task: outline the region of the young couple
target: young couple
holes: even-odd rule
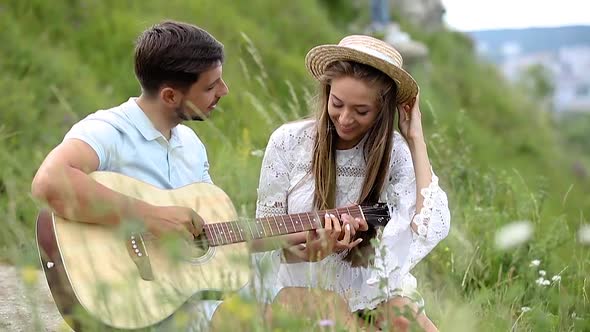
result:
[[[447,199],[431,169],[421,123],[418,88],[413,78],[401,68],[402,58],[392,46],[368,36],[347,36],[337,45],[316,46],[308,54],[305,62],[309,72],[320,82],[315,119],[284,124],[272,134],[265,152],[258,191],[257,217],[315,211],[362,203],[387,202],[392,219],[377,233],[364,219],[325,214],[325,228],[319,231],[292,234],[279,239],[256,240],[252,244],[255,275],[252,283],[261,302],[270,303],[267,319],[272,322],[272,309],[280,308],[315,317],[318,302],[332,303],[322,317],[343,323],[352,328],[359,327],[409,329],[410,320],[398,313],[405,308],[424,331],[437,331],[416,302],[416,281],[409,271],[448,234],[450,221]],[[142,89],[141,95],[113,108],[93,113],[73,126],[64,139],[44,160],[32,183],[32,196],[51,207],[55,213],[69,219],[114,225],[128,219],[142,219],[148,230],[157,236],[167,232],[182,232],[198,236],[205,222],[190,208],[156,206],[115,192],[92,180],[87,174],[97,170],[121,173],[161,188],[172,189],[196,182],[212,182],[205,147],[192,130],[180,123],[185,121],[206,119],[229,89],[222,78],[223,46],[207,32],[193,25],[177,22],[164,22],[147,29],[138,38],[135,53],[135,72]],[[222,321],[225,310],[220,301],[200,301],[198,310],[210,321]],[[88,208],[97,202],[114,208],[106,212]]]

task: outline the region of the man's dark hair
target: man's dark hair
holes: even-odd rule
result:
[[[137,39],[135,51],[135,73],[145,93],[154,95],[165,84],[178,89],[185,90],[198,80],[201,73],[210,69],[222,62],[224,58],[223,45],[210,34],[197,26],[181,22],[165,21],[146,30]]]

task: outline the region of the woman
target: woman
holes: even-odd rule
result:
[[[334,292],[344,299],[348,310],[362,318],[376,311],[373,322],[377,327],[394,326],[403,329],[409,324],[407,319],[394,314],[395,308],[410,306],[421,328],[435,332],[435,327],[408,297],[415,297],[416,280],[409,271],[449,233],[450,219],[446,195],[439,187],[437,178],[431,170],[421,124],[418,88],[413,78],[401,68],[402,57],[391,45],[369,36],[348,36],[337,45],[324,45],[313,48],[306,57],[306,66],[320,84],[316,119],[284,124],[272,134],[265,152],[260,178],[257,207],[257,217],[316,211],[362,203],[387,202],[391,219],[381,231],[367,228],[366,221],[344,214],[340,216],[325,214],[325,229],[320,232],[298,233],[282,237],[279,241],[254,241],[254,251],[267,251],[254,255],[257,268],[256,288],[267,300],[288,304],[314,295],[306,289],[315,288],[325,290],[318,295],[323,298]],[[399,133],[394,130],[396,112],[398,116]]]

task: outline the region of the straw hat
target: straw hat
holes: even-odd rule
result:
[[[396,83],[398,87],[398,92],[397,96],[399,104],[408,102],[417,95],[418,89],[418,85],[411,75],[405,71],[402,67],[403,60],[399,52],[391,45],[381,40],[369,36],[359,35],[353,35],[343,38],[338,45],[322,45],[312,48],[308,53],[305,59],[306,66],[310,73],[317,79],[321,77],[327,67],[332,63],[338,61],[353,61],[368,65],[378,69],[393,79]]]

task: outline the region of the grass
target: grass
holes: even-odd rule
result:
[[[170,0],[164,4],[154,1],[58,1],[50,3],[39,0],[21,1],[9,0],[0,5],[0,89],[4,92],[0,104],[0,213],[5,217],[0,233],[0,258],[22,267],[38,266],[33,229],[37,208],[29,194],[30,181],[43,158],[76,120],[97,109],[116,105],[139,92],[132,70],[132,49],[134,37],[147,26],[166,18],[189,21],[204,27],[226,45],[227,57],[223,74],[231,90],[209,122],[191,125],[207,145],[214,182],[229,194],[241,216],[253,216],[261,157],[256,152],[263,149],[271,132],[282,123],[308,115],[307,101],[315,85],[302,66],[306,50],[320,43],[334,43],[347,33],[341,20],[332,23],[341,8],[348,15],[351,9],[310,0],[281,3],[273,1],[192,1]],[[465,36],[451,32],[426,33],[404,23],[404,28],[430,47],[429,63],[411,69],[421,87],[422,109],[432,163],[451,202],[452,232],[414,271],[429,314],[443,331],[497,330],[538,331],[577,331],[590,329],[588,294],[589,250],[576,241],[577,229],[588,221],[590,210],[590,180],[571,170],[578,163],[588,170],[588,151],[580,147],[585,126],[570,135],[564,135],[559,124],[519,90],[508,84],[491,66],[476,58],[470,41]],[[531,240],[509,250],[498,250],[493,237],[502,226],[523,219],[535,226]],[[538,286],[539,270],[544,270],[548,279],[559,274],[562,280],[546,286]],[[541,259],[540,267],[530,267],[531,260]]]

